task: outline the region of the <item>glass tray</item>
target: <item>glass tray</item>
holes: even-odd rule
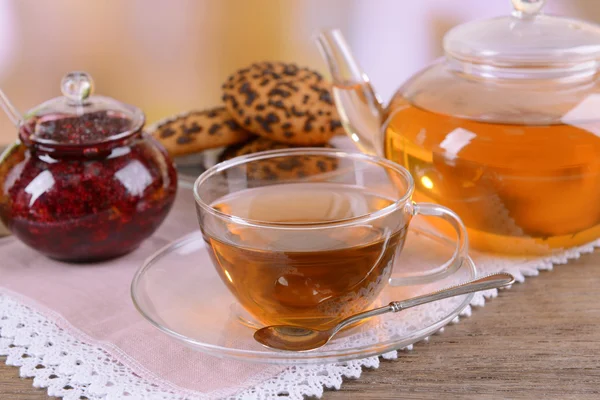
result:
[[[424,305],[397,313],[379,316],[340,334],[326,346],[316,351],[302,353],[271,350],[253,341],[253,331],[260,325],[238,305],[219,277],[209,258],[204,240],[199,231],[187,235],[166,246],[147,259],[135,275],[131,287],[133,302],[140,313],[159,330],[184,344],[202,352],[220,357],[260,363],[285,364],[309,364],[338,362],[382,354],[397,349],[403,348],[435,333],[458,316],[471,301],[473,294],[461,296]],[[414,228],[414,221],[404,249],[393,267],[404,271],[443,261],[448,258],[454,248],[446,239],[423,228]],[[372,308],[383,305],[393,300],[400,300],[430,292],[475,278],[477,269],[470,259],[454,274],[434,283],[402,287],[386,286]]]

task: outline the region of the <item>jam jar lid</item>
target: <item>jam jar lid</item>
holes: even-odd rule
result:
[[[118,101],[109,97],[93,95],[94,83],[90,75],[84,72],[69,72],[62,78],[61,89],[63,96],[51,99],[30,110],[25,114],[19,133],[21,140],[28,144],[34,143],[50,149],[58,147],[80,148],[110,142],[128,137],[141,129],[145,121],[144,113],[138,108]]]
[[[514,9],[512,15],[484,20],[469,22],[451,29],[444,37],[444,49],[447,55],[460,61],[498,67],[543,68],[584,66],[595,68],[600,60],[600,26],[580,20],[541,14],[546,0],[511,0]]]

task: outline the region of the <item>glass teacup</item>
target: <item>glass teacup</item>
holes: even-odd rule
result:
[[[212,260],[221,278],[242,306],[260,322],[266,324],[288,324],[319,328],[329,327],[348,316],[366,309],[376,298],[386,284],[401,285],[428,282],[445,277],[460,267],[467,255],[467,239],[464,226],[454,212],[442,206],[411,202],[414,185],[412,177],[406,169],[390,161],[358,153],[350,153],[333,149],[292,149],[263,152],[235,158],[212,167],[197,179],[194,186],[197,212],[201,230],[210,250]],[[445,219],[456,229],[458,238],[455,252],[447,264],[407,276],[402,274],[401,263],[393,263],[403,247],[410,220],[417,214],[435,216]]]

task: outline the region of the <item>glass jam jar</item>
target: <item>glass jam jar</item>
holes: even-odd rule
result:
[[[177,174],[172,162],[163,148],[142,130],[146,118],[140,109],[103,96],[92,95],[93,82],[90,76],[81,72],[73,72],[64,77],[61,84],[63,96],[50,100],[27,112],[19,125],[19,139],[3,153],[0,159],[0,217],[8,229],[26,245],[52,258],[69,261],[95,261],[123,255],[135,249],[158,228],[174,203],[177,187]]]

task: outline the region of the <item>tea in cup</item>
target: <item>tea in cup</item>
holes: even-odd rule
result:
[[[441,206],[411,203],[414,181],[406,169],[392,162],[358,153],[349,153],[332,149],[290,149],[264,152],[236,158],[214,166],[199,177],[193,186],[199,223],[212,260],[221,278],[240,304],[260,322],[267,325],[282,324],[321,328],[332,326],[349,315],[362,311],[373,303],[383,288],[391,281],[395,284],[408,284],[435,280],[455,271],[466,257],[467,242],[463,224],[453,212]],[[401,271],[394,271],[394,260],[402,250],[411,218],[417,214],[438,216],[451,222],[458,232],[457,250],[449,262],[433,271],[424,271],[419,276],[401,277]],[[320,161],[329,168],[299,170],[294,173],[274,173],[277,165],[319,165]]]

